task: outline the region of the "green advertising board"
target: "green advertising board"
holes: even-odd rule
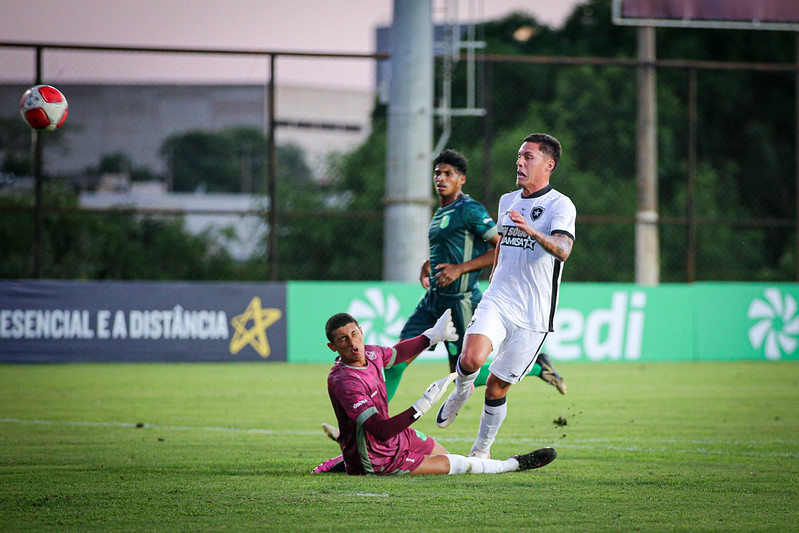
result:
[[[422,286],[417,283],[397,283],[376,281],[372,282],[289,282],[287,289],[287,306],[290,310],[287,324],[289,341],[289,360],[295,362],[333,361],[336,355],[328,349],[324,329],[327,319],[335,313],[344,312],[352,314],[360,323],[367,344],[393,345],[398,339],[403,326],[424,293]]]
[[[564,284],[560,287],[562,292],[554,324],[555,332],[548,334],[544,349],[555,360],[621,361],[658,360],[690,360],[693,356],[692,292],[689,285],[678,285],[654,287],[643,287],[632,284]]]
[[[694,311],[697,327],[696,350],[700,359],[707,360],[751,359],[756,360],[799,360],[798,340],[799,336],[799,317],[797,313],[797,302],[799,298],[799,284],[704,283],[694,285],[696,302]]]
[[[799,284],[708,283],[686,284],[664,284],[653,288],[630,284],[601,284],[563,283],[555,324],[555,332],[548,335],[544,350],[556,361],[598,361],[753,360],[799,360],[799,318],[797,310]],[[293,362],[332,361],[335,355],[325,346],[324,323],[335,312],[349,312],[361,322],[367,343],[389,345],[395,343],[404,324],[425,291],[418,283],[375,282],[292,282],[288,284],[287,296],[288,360]],[[422,355],[420,359],[447,360],[442,348]]]

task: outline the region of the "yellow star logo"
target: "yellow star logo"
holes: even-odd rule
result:
[[[268,358],[271,352],[266,333],[266,329],[282,317],[282,313],[279,309],[273,308],[262,309],[261,299],[257,296],[252,299],[244,313],[231,319],[231,324],[235,330],[229,349],[231,354],[235,355],[247,345],[251,345],[261,357]],[[247,325],[251,323],[251,327],[247,330]]]

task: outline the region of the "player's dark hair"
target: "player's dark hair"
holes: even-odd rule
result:
[[[441,163],[452,165],[460,174],[466,175],[467,171],[467,158],[455,150],[451,149],[445,149],[437,155],[433,162],[435,166]]]
[[[358,326],[357,320],[348,313],[337,313],[330,317],[327,322],[325,328],[325,332],[328,339],[331,343],[333,340],[332,335],[335,330],[350,323],[354,323]]]
[[[542,133],[534,133],[524,138],[523,142],[531,142],[539,144],[539,150],[554,160],[555,164],[553,168],[553,173],[557,166],[562,153],[562,148],[560,142],[554,137],[550,135]]]

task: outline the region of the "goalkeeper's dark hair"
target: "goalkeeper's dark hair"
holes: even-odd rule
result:
[[[550,135],[542,133],[534,133],[524,138],[523,142],[531,142],[539,144],[539,151],[543,153],[554,160],[555,164],[552,171],[556,169],[559,163],[559,160],[562,154],[562,148],[560,142],[554,137]]]
[[[333,341],[332,335],[335,330],[350,323],[354,323],[359,326],[357,320],[348,313],[337,313],[329,318],[325,326],[325,332],[329,342]]]
[[[460,174],[466,175],[467,169],[467,159],[460,153],[452,149],[445,149],[437,155],[434,161],[434,167],[441,163],[448,164],[454,167]]]

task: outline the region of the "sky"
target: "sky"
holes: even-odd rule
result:
[[[3,0],[3,14],[0,18],[0,41],[73,44],[236,49],[337,53],[373,53],[375,49],[375,28],[392,24],[393,0],[191,0]],[[460,21],[497,19],[517,10],[530,14],[544,24],[559,28],[580,0],[449,0],[458,7]],[[447,0],[433,0],[434,20],[441,21],[445,18]],[[283,70],[284,75],[301,81],[303,66]],[[361,84],[359,77],[343,72],[341,76]],[[364,74],[369,84],[373,82],[372,74]],[[313,78],[309,72],[305,78]]]

